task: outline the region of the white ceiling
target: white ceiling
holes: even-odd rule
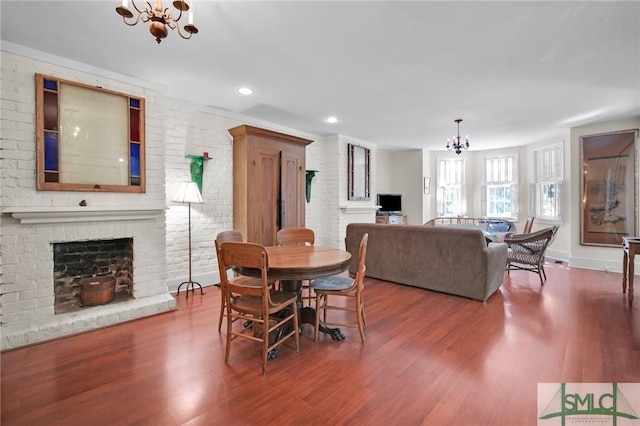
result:
[[[232,114],[241,114],[319,136],[339,134],[374,143],[384,149],[418,148],[442,151],[447,137],[455,134],[454,118],[462,117],[461,134],[469,134],[472,149],[490,149],[562,138],[572,126],[640,115],[640,3],[636,1],[537,2],[335,1],[227,1],[219,2],[195,0],[195,23],[201,31],[190,40],[183,40],[173,30],[159,46],[148,32],[148,23],[128,28],[114,10],[121,1],[1,1],[1,33],[3,46],[22,46],[166,86],[170,97],[190,101]],[[256,93],[248,98],[235,93],[238,86],[251,86]],[[332,125],[322,121],[331,114],[341,121]]]

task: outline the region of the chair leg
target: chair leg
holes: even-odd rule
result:
[[[226,297],[223,289],[221,286],[221,306],[219,318],[218,332],[220,333],[221,331],[221,327],[225,313],[226,305]]]
[[[356,314],[359,332],[361,340],[361,342],[364,346],[365,341],[364,332],[364,322],[362,306],[362,302],[359,297],[357,298],[356,299]]]
[[[546,274],[544,270],[544,258],[538,265],[537,270],[540,277],[541,283],[541,285],[544,285],[544,281],[545,281],[546,281]],[[544,278],[544,280],[543,281],[543,276]]]
[[[364,300],[361,300],[360,306],[361,306],[362,313],[363,325],[366,327],[367,324],[366,319],[364,304]]]
[[[315,302],[316,306],[315,316],[314,341],[318,343],[319,334],[320,312],[322,308],[321,298],[321,294],[316,292]]]
[[[269,316],[267,315],[263,317],[264,321],[262,327],[263,328],[262,335],[262,375],[266,377],[267,360],[268,356],[269,336]]]
[[[297,304],[295,301],[291,306],[292,311],[294,316],[293,318],[294,322],[294,330],[299,330],[299,320],[298,313]],[[296,351],[299,351],[299,332],[295,332],[294,335],[295,343],[296,347]]]
[[[327,323],[327,314],[328,308],[327,310],[328,302],[328,295],[325,294],[323,300],[324,305],[323,312],[323,322],[326,323]]]
[[[227,334],[226,340],[225,359],[225,363],[228,363],[228,361],[230,353],[232,326],[232,316],[230,311],[228,312],[227,313],[227,327],[226,336]]]

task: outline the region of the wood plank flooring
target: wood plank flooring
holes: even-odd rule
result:
[[[640,382],[640,302],[630,309],[621,290],[621,274],[573,269],[557,264],[547,264],[548,281],[541,288],[536,274],[513,270],[497,293],[485,303],[367,278],[366,284],[367,345],[361,346],[356,329],[342,329],[348,339],[339,343],[323,335],[316,345],[312,340],[312,328],[305,324],[299,353],[288,347],[281,348],[278,358],[269,362],[267,377],[260,376],[259,346],[248,342],[233,342],[229,366],[224,363],[224,333],[218,334],[219,288],[207,286],[204,296],[180,294],[176,311],[88,333],[7,352],[1,354],[1,425],[197,425],[214,424],[255,425],[271,424],[438,425],[535,425],[538,417],[536,394],[538,382]]]

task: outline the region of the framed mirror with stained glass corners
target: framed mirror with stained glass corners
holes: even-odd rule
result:
[[[144,98],[138,97],[40,74],[36,74],[37,190],[109,192],[145,192],[145,107]]]

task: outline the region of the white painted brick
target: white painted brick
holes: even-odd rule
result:
[[[4,214],[1,219],[0,236],[3,246],[1,287],[10,290],[13,298],[1,299],[3,313],[2,348],[15,347],[169,310],[175,308],[175,300],[168,294],[167,283],[186,279],[188,272],[188,230],[186,207],[170,202],[181,181],[190,179],[188,154],[208,152],[212,159],[204,164],[203,193],[204,204],[192,206],[192,273],[194,277],[218,274],[213,240],[219,232],[233,228],[233,144],[228,129],[246,123],[214,114],[201,107],[174,102],[162,91],[117,81],[34,59],[1,52],[2,82],[2,107],[3,152],[0,161],[0,203],[3,207],[22,206],[75,206],[84,198],[90,206],[166,204],[167,210],[159,221],[113,222],[62,224],[23,225]],[[146,194],[70,193],[54,191],[35,191],[35,72],[146,97]],[[53,315],[53,301],[44,296],[53,293],[51,242],[119,237],[134,236],[134,300],[87,309],[71,315]],[[343,247],[344,227],[355,216],[342,214],[340,206],[346,203],[346,139],[337,136],[324,140],[317,140],[307,147],[307,168],[320,171],[313,180],[311,202],[306,204],[306,224],[317,232],[318,244]],[[20,305],[20,291],[32,305]],[[10,310],[5,312],[5,300]]]
[[[4,294],[0,294],[0,305],[6,306],[7,305],[15,304],[18,300],[18,293],[14,291],[9,290],[3,286],[2,290]],[[7,312],[3,310],[3,314]]]
[[[75,206],[84,198],[90,206],[131,205],[156,204],[165,200],[164,141],[162,122],[164,115],[164,101],[157,101],[165,95],[117,81],[113,81],[70,69],[2,52],[2,124],[3,136],[0,180],[1,184],[0,203],[3,207],[50,206]],[[152,308],[154,312],[171,309],[171,302],[175,303],[166,289],[164,217],[151,221],[23,225],[3,214],[1,221],[0,236],[2,240],[2,268],[10,273],[0,275],[3,330],[2,349],[15,347],[119,322],[118,311],[125,310],[127,319],[146,315],[146,304],[158,305],[158,297],[164,298],[159,306]],[[35,72],[42,73],[140,96],[143,92],[147,98],[147,125],[155,123],[156,128],[147,132],[147,192],[143,194],[71,193],[55,191],[36,191],[35,160]],[[104,316],[104,310],[94,307],[67,315],[54,315],[52,242],[57,242],[126,237],[134,237],[134,287],[139,285],[142,290],[138,295],[150,296],[148,301],[136,299],[134,304],[119,306],[127,302],[113,304],[111,313]],[[137,266],[138,261],[143,265],[138,272]]]
[[[34,115],[31,113],[20,112],[8,110],[3,110],[3,120],[8,120],[18,122],[26,123],[35,124]]]
[[[4,282],[0,286],[0,298],[6,295],[12,294],[18,292],[18,288],[15,282],[15,276],[3,273],[2,278]],[[3,270],[7,269],[3,264]],[[11,302],[11,299],[7,301]],[[2,303],[0,300],[0,306]]]

